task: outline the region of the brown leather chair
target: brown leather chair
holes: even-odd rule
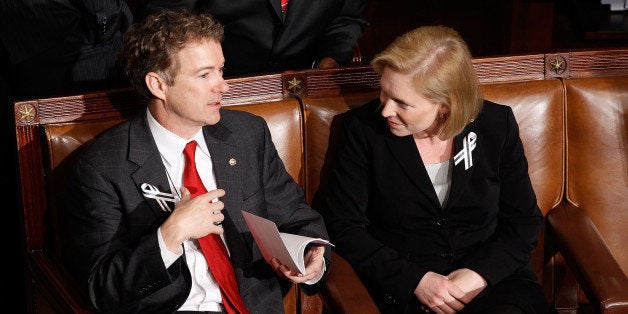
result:
[[[512,108],[518,123],[520,135],[528,163],[528,171],[537,199],[537,203],[544,215],[561,203],[563,196],[564,172],[564,120],[563,87],[561,81],[556,79],[483,85],[483,89],[485,98]],[[539,235],[537,246],[533,251],[531,258],[533,268],[542,285],[548,304],[554,303],[554,277],[555,267],[564,267],[558,263],[554,263],[552,253],[546,251],[545,232],[541,231]]]
[[[628,230],[628,140],[628,76],[613,77],[565,79],[566,119],[566,196],[567,202],[549,212],[548,220],[556,246],[565,259],[595,313],[628,313]]]

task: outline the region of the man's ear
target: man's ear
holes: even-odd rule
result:
[[[145,81],[146,85],[152,94],[158,99],[165,100],[165,91],[167,88],[167,83],[158,73],[154,72],[148,72],[145,77]]]

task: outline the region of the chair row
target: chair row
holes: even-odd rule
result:
[[[557,312],[572,313],[585,310],[610,313],[628,310],[628,233],[625,226],[628,222],[628,136],[625,112],[628,101],[628,50],[613,50],[497,57],[474,60],[486,98],[513,108],[529,165],[529,171],[539,206],[547,218],[546,227],[532,256],[534,268],[541,281],[548,301]],[[23,219],[28,270],[29,313],[60,312],[91,313],[85,297],[60,262],[64,226],[63,215],[64,189],[68,160],[82,145],[101,132],[139,112],[146,102],[129,88],[62,97],[15,102],[14,106],[20,185],[20,210]],[[228,109],[243,110],[263,116],[268,123],[276,147],[288,171],[305,190],[307,200],[315,208],[325,189],[327,172],[335,151],[334,144],[342,124],[342,113],[378,96],[378,77],[368,66],[331,70],[310,70],[235,78],[228,81],[232,88],[222,101]],[[334,253],[331,271],[320,294],[307,296],[295,287],[283,298],[287,313],[378,313],[376,307],[349,264]]]

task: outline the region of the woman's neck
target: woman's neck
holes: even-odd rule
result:
[[[428,136],[426,137],[414,138],[414,140],[422,159],[425,164],[429,164],[440,163],[448,160],[452,157],[453,147],[453,138],[449,139],[443,140],[436,136]]]

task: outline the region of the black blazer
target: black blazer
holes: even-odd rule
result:
[[[225,76],[234,76],[248,74],[312,68],[313,63],[324,57],[331,57],[342,64],[349,63],[353,55],[353,49],[367,24],[363,14],[371,0],[290,0],[285,19],[282,19],[280,0],[236,0],[222,1],[200,0],[143,0],[142,16],[166,9],[174,9],[185,8],[191,10],[206,11],[212,14],[225,28],[225,39],[222,45],[226,60],[225,69]]]
[[[349,112],[343,125],[344,134],[331,176],[326,202],[322,212],[336,250],[351,263],[378,303],[405,307],[414,297],[412,293],[427,270],[445,275],[456,269],[468,268],[477,272],[492,284],[512,275],[537,280],[529,265],[530,252],[535,246],[543,219],[529,178],[527,164],[516,121],[510,107],[485,101],[481,114],[454,139],[454,155],[463,152],[454,162],[450,195],[442,209],[412,136],[394,137],[381,114],[378,99]]]
[[[92,303],[102,312],[164,313],[176,311],[186,299],[191,287],[190,271],[182,257],[166,270],[161,256],[156,231],[170,213],[155,200],[144,196],[141,187],[142,183],[149,183],[161,191],[171,193],[165,169],[147,123],[146,112],[137,117],[114,127],[99,137],[78,155],[68,181],[69,250],[64,250],[68,262],[87,291]],[[304,202],[303,192],[287,172],[272,142],[270,133],[264,120],[249,113],[222,109],[220,122],[213,126],[206,126],[203,130],[207,145],[211,154],[218,187],[227,191],[223,198],[225,219],[223,224],[227,243],[243,300],[252,313],[283,313],[282,288],[288,288],[288,281],[279,279],[269,265],[265,262],[244,221],[240,209],[273,220],[281,231],[314,237],[328,238],[322,218]],[[168,203],[170,210],[175,204]]]

